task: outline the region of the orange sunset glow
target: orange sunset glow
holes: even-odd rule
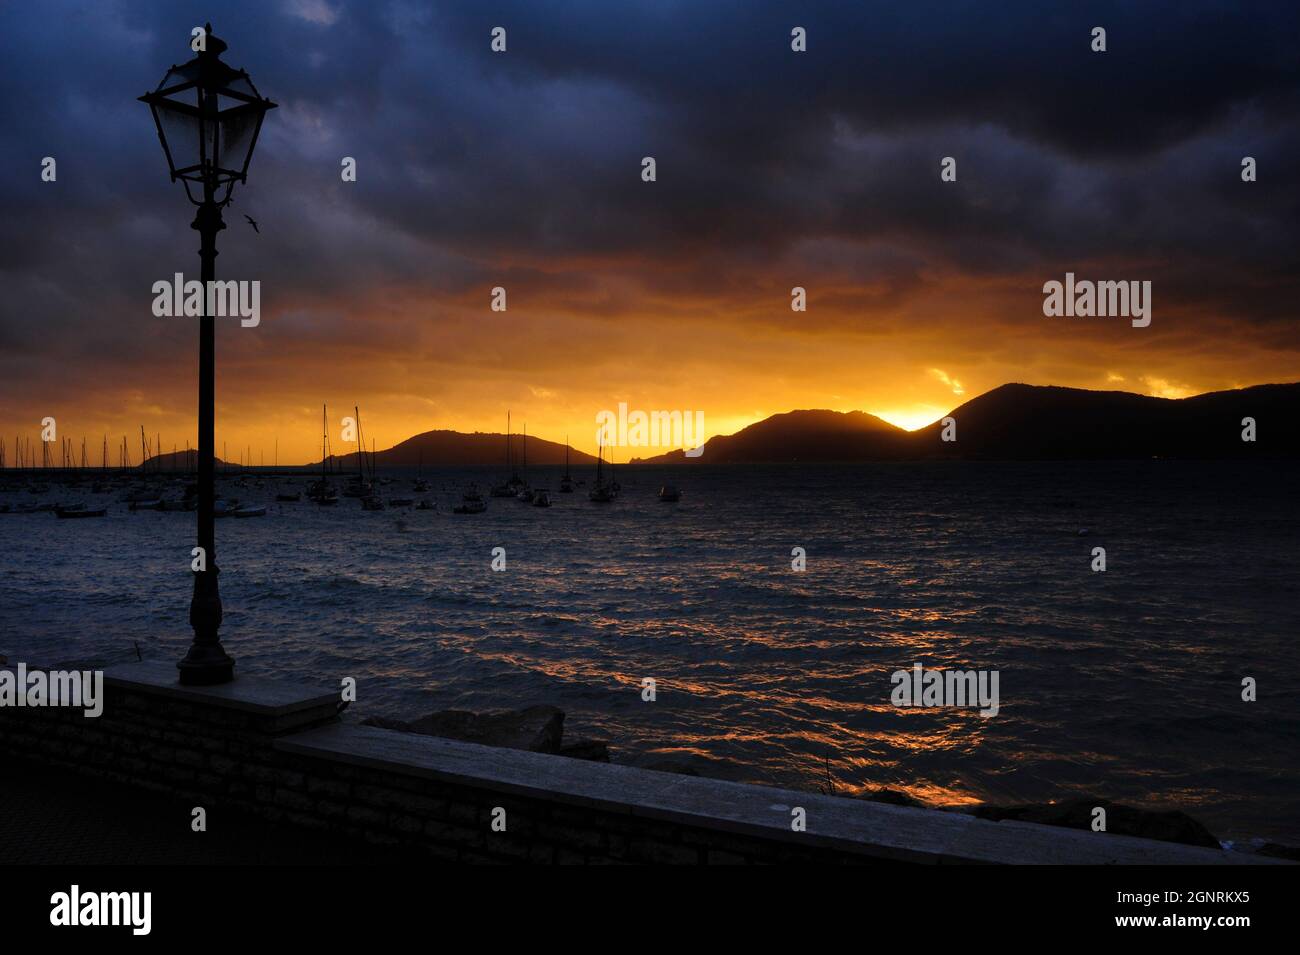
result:
[[[618,407],[703,412],[707,437],[792,409],[866,410],[910,430],[1007,381],[1179,397],[1296,377],[1296,270],[1288,267],[1290,178],[1278,175],[1240,182],[1237,151],[1276,152],[1284,132],[1268,110],[1188,112],[1192,96],[1160,105],[1182,125],[1151,126],[1152,103],[1134,109],[1127,84],[1144,75],[1141,59],[1116,59],[1121,75],[1070,88],[1074,113],[1111,115],[1113,131],[1081,140],[1073,127],[992,94],[970,113],[983,122],[955,122],[923,88],[878,102],[873,89],[908,89],[916,58],[873,60],[874,81],[849,50],[824,50],[816,105],[802,96],[799,60],[757,53],[739,67],[705,56],[691,82],[637,55],[593,61],[582,83],[540,52],[584,32],[538,22],[545,43],[510,54],[518,82],[503,88],[490,52],[466,45],[447,61],[417,53],[413,40],[391,36],[384,59],[402,67],[350,79],[358,98],[331,101],[312,78],[323,62],[356,55],[332,21],[300,5],[283,14],[310,39],[289,55],[253,30],[242,48],[280,104],[259,142],[256,177],[229,210],[218,244],[217,277],[261,282],[260,324],[217,323],[217,451],[287,464],[319,459],[321,404],[337,426],[355,404],[380,449],[428,429],[503,432],[507,413],[531,434],[594,452],[597,413]],[[30,155],[66,156],[57,184],[14,175],[4,180],[7,281],[0,353],[0,436],[33,438],[46,415],[95,461],[104,440],[137,450],[140,427],[166,451],[195,440],[195,320],[151,314],[151,283],[197,268],[184,194],[155,186],[161,160],[148,114],[127,94],[157,81],[71,44],[54,44],[45,55],[51,70],[121,94],[99,115],[115,134],[89,138],[118,175],[93,186],[78,164],[85,132],[14,116],[6,138]],[[1152,282],[1152,323],[1136,329],[1126,319],[1046,317],[1043,285],[1065,276]],[[123,12],[127,62],[148,62],[166,29]],[[763,76],[763,96],[732,97],[735,75]],[[937,158],[956,153],[960,172],[952,183],[939,180]],[[640,158],[653,152],[659,161],[657,181],[641,181]],[[356,156],[357,181],[341,181],[339,156]],[[699,101],[695,81],[710,82],[723,103]],[[1146,56],[1164,55],[1158,37],[1143,33]],[[807,311],[791,310],[794,288],[806,289]],[[493,288],[506,290],[506,311],[492,310]]]
[[[630,408],[703,411],[707,436],[727,434],[774,413],[797,409],[865,410],[908,430],[926,425],[973,397],[1010,380],[1177,397],[1290,377],[1293,365],[1280,343],[1244,338],[1226,322],[1207,322],[1192,312],[1159,307],[1151,329],[1042,316],[1036,288],[982,290],[983,304],[969,291],[918,290],[919,301],[873,311],[869,302],[820,304],[813,285],[808,313],[791,314],[773,287],[771,305],[740,295],[733,303],[714,295],[594,308],[553,293],[534,300],[523,283],[514,286],[508,312],[499,314],[462,296],[449,302],[430,297],[400,309],[361,301],[314,323],[325,305],[271,302],[258,329],[219,325],[217,440],[234,460],[290,464],[320,459],[320,405],[329,404],[332,430],[359,404],[366,434],[382,449],[428,429],[504,432],[509,410],[516,430],[595,453],[597,413],[625,401]],[[142,425],[151,444],[159,434],[164,452],[193,441],[193,370],[186,348],[191,337],[183,319],[159,319],[145,313],[97,333],[110,341],[135,328],[141,353],[107,364],[85,343],[78,389],[68,389],[62,376],[34,381],[6,401],[6,430],[32,436],[43,416],[52,414],[79,448],[82,435],[95,463],[105,434],[112,454],[124,434],[135,456]],[[1185,329],[1209,325],[1222,336],[1213,348],[1192,340]],[[592,274],[571,272],[575,284],[591,285]],[[632,449],[637,457],[668,448]]]

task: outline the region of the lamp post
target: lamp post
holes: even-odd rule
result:
[[[222,618],[215,549],[214,510],[214,318],[209,290],[214,279],[217,233],[225,228],[221,209],[230,202],[234,183],[246,181],[247,170],[265,114],[276,105],[259,94],[245,71],[233,69],[219,59],[228,46],[213,34],[209,23],[193,42],[199,55],[180,66],[172,66],[156,89],[138,98],[150,106],[173,182],[182,180],[189,201],[198,208],[191,227],[199,232],[204,308],[199,324],[198,478],[197,540],[204,556],[203,570],[196,571],[189,619],[195,634],[188,653],[177,665],[181,684],[208,685],[232,681],[235,660],[224,651],[218,633]]]

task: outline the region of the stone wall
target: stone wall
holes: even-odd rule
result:
[[[802,862],[844,863],[907,862],[1211,862],[1242,861],[1212,850],[1015,823],[992,823],[960,815],[682,776],[408,734],[341,721],[337,695],[244,676],[220,688],[179,687],[171,665],[140,663],[107,672],[103,716],[87,719],[79,709],[0,707],[0,755],[35,765],[51,765],[173,795],[215,814],[229,809],[338,838],[359,839],[447,862],[712,864]],[[806,829],[791,825],[798,809],[806,819]]]

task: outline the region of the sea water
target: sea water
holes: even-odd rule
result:
[[[266,518],[221,520],[216,527],[226,646],[238,670],[328,686],[357,678],[357,713],[409,718],[442,707],[481,710],[549,702],[567,711],[566,736],[609,740],[615,761],[690,765],[705,775],[852,794],[888,786],[934,804],[1043,802],[1084,796],[1187,811],[1224,839],[1300,842],[1300,650],[1300,474],[1295,464],[1150,461],[1113,463],[990,463],[620,468],[621,495],[607,506],[558,492],[559,469],[533,469],[530,479],[553,492],[549,510],[496,498],[480,516],[449,513],[468,481],[485,488],[503,475],[483,470],[426,472],[439,510],[363,511],[353,498],[330,508],[272,501],[277,490],[305,489],[305,482],[222,483],[222,494],[270,506]],[[58,489],[46,494],[111,508],[106,518],[67,522],[44,514],[0,514],[0,651],[17,660],[96,667],[137,658],[177,660],[187,647],[194,513],[130,512],[116,498]],[[968,707],[900,707],[891,703],[891,674],[918,666],[999,674],[1000,707],[993,717]],[[412,473],[394,473],[386,496],[411,497]],[[679,504],[660,503],[655,492],[667,480],[683,489]],[[1257,701],[1241,700],[1246,677],[1257,681]],[[0,495],[0,503],[35,500],[20,490]],[[1106,571],[1092,571],[1097,546],[1106,551]],[[796,546],[806,552],[806,570],[792,570]],[[504,571],[491,570],[497,547],[505,549]],[[655,699],[643,699],[646,678],[655,680]]]

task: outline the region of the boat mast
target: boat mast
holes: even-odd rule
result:
[[[357,436],[358,472],[358,484],[362,484],[365,480],[363,458],[363,444],[359,413],[359,406],[354,406],[354,413],[356,417]]]
[[[517,483],[518,474],[513,465],[512,448],[512,435],[510,411],[508,409],[507,448],[507,466],[510,472],[510,483]]]

